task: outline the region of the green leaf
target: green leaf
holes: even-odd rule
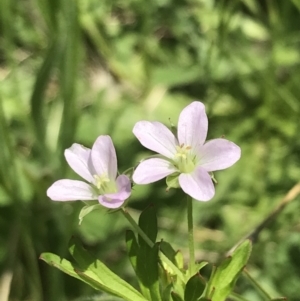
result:
[[[161,301],[159,286],[159,273],[158,266],[159,260],[158,253],[159,249],[159,245],[160,244],[156,243],[153,248],[149,247],[147,244],[141,244],[139,250],[136,264],[137,270],[137,274],[140,284],[142,285],[141,290],[147,294],[143,295],[148,299],[154,301]]]
[[[137,253],[138,255],[139,247],[136,238],[133,231],[129,230],[127,231],[126,232],[126,237],[125,235],[126,243],[127,253],[132,266],[135,271],[136,271]]]
[[[251,251],[252,246],[250,240],[247,240],[239,246],[233,253],[231,257],[226,258],[217,269],[209,281],[208,287],[210,291],[206,292],[206,297],[207,297],[213,294],[212,301],[224,301],[229,294],[232,290],[235,284],[236,279],[242,270],[245,266],[249,258]]]
[[[173,301],[184,301],[177,293],[173,292],[171,294]]]
[[[184,295],[184,301],[197,301],[199,297],[203,294],[205,287],[205,282],[203,278],[201,277],[199,273],[197,273],[189,279],[186,285]]]
[[[143,246],[142,249],[139,247],[135,236],[133,232],[130,230],[126,232],[126,242],[127,252],[131,263],[136,273],[138,282],[141,290],[143,294],[147,299],[152,300],[160,300],[160,298],[155,295],[159,296],[158,275],[158,252],[158,248],[156,244],[153,249],[146,245]]]
[[[165,241],[161,241],[159,246],[160,248],[160,250],[171,262],[180,269],[183,269],[184,265],[184,262],[182,254],[180,251],[175,251],[171,245],[171,244]],[[172,268],[165,263],[163,261],[164,268],[171,274],[175,275],[177,271],[173,271]]]
[[[78,275],[76,271],[78,267],[69,261],[58,256],[58,255],[50,253],[43,253],[40,255],[40,259],[44,261],[51,266],[52,266],[71,276],[84,282],[96,289],[98,289],[94,284],[86,280],[79,275]]]
[[[157,229],[157,219],[155,210],[153,206],[151,205],[142,212],[139,219],[139,226],[152,242],[155,243],[157,235],[158,230]],[[138,239],[139,244],[142,245],[146,244],[141,236],[139,236]]]
[[[140,285],[145,297],[150,300],[155,301],[160,301],[161,299],[159,288],[159,272],[158,268],[159,258],[158,256],[159,246],[160,245],[156,244],[151,248],[145,241],[139,234],[138,238],[139,246],[139,250],[137,255],[136,272],[139,279]],[[155,210],[153,206],[148,206],[141,214],[139,218],[139,226],[152,242],[156,242],[157,232],[157,219]]]
[[[209,263],[206,261],[201,261],[203,262],[196,263],[196,267],[197,271],[198,272]]]
[[[173,248],[170,243],[163,241],[161,241],[159,246],[161,251],[165,254],[167,258],[175,264],[176,264],[176,258],[175,260],[176,255],[176,251]]]
[[[99,260],[95,259],[84,249],[79,241],[74,238],[71,238],[69,250],[71,254],[77,263],[79,268],[77,272],[82,278],[91,283],[99,289],[111,294],[121,297],[126,300],[130,301],[134,300],[141,301],[147,300],[137,291],[130,285],[114,273]]]
[[[177,265],[179,269],[184,269],[184,261],[183,254],[179,251],[177,251],[175,257],[176,265]]]

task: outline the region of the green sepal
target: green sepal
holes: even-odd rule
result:
[[[203,293],[205,289],[206,284],[204,279],[201,277],[199,273],[197,273],[189,279],[186,285],[184,295],[184,301],[196,301],[200,298]]]
[[[122,298],[129,301],[136,300],[143,301],[147,300],[136,290],[130,285],[113,272],[99,260],[94,258],[86,251],[78,240],[74,238],[72,238],[69,244],[69,251],[72,256],[76,262],[78,266],[78,270],[75,272],[82,277],[86,282],[88,281],[93,287],[97,287],[98,289],[108,293]]]
[[[181,174],[177,172],[175,173],[174,173],[168,176],[166,179],[167,190],[171,189],[172,188],[180,188],[179,179],[179,175]]]
[[[229,294],[232,290],[235,284],[237,278],[240,273],[245,266],[250,256],[252,247],[250,240],[246,240],[233,252],[232,256],[226,258],[215,271],[211,277],[208,284],[208,289],[205,294],[205,297],[212,297],[212,301],[224,301]]]
[[[175,135],[173,136],[177,136],[177,126],[172,122],[170,118],[169,119],[170,124],[170,128],[171,132]]]
[[[210,175],[212,180],[214,184],[218,184],[218,182],[215,177],[213,172],[210,172]]]
[[[134,171],[134,167],[131,167],[127,169],[122,173],[122,175],[126,175],[127,176],[131,179]]]
[[[84,217],[91,212],[95,210],[98,210],[103,208],[98,202],[97,204],[91,205],[87,205],[82,208],[79,214],[79,225],[81,224]]]
[[[171,291],[171,296],[173,301],[185,301],[179,296],[181,295],[176,294],[178,293],[172,292]]]

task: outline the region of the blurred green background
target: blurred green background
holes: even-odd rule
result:
[[[208,203],[194,202],[196,230],[197,259],[215,262],[242,237],[250,231],[275,208],[285,194],[300,179],[300,0],[294,0],[181,0],[126,0],[80,0],[76,1],[42,0],[0,0],[0,300],[100,300],[101,296],[85,285],[38,260],[42,252],[53,252],[61,256],[67,256],[67,244],[71,235],[76,234],[111,268],[133,284],[131,267],[125,255],[124,235],[127,224],[120,214],[107,214],[105,210],[93,212],[78,226],[78,213],[83,204],[79,202],[55,203],[46,198],[46,190],[56,179],[77,177],[66,164],[62,152],[74,142],[90,147],[99,134],[111,134],[116,147],[121,172],[134,165],[149,152],[142,148],[131,132],[135,122],[142,119],[177,123],[178,113],[195,98],[205,103],[210,124],[208,138],[225,137],[241,146],[242,158],[234,167],[214,174],[218,181],[215,198]],[[263,231],[255,244],[248,268],[253,277],[273,296],[287,296],[292,301],[300,301],[300,206],[298,197]],[[166,239],[187,255],[187,241],[183,195],[179,190],[165,192],[164,180],[152,185],[136,186],[129,205],[134,216],[150,203],[155,204],[159,215],[160,238]],[[263,300],[242,277],[236,290],[252,301]]]

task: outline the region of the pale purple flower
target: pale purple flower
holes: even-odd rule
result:
[[[119,208],[131,194],[131,183],[129,178],[125,175],[121,175],[117,176],[117,161],[115,149],[112,141],[109,136],[99,136],[91,149],[85,147],[79,144],[75,143],[69,148],[65,150],[65,158],[72,169],[79,175],[89,183],[81,181],[65,179],[57,181],[47,190],[48,197],[55,201],[94,200],[98,200],[100,204],[108,208]]]
[[[205,111],[205,107],[200,101],[195,101],[183,109],[179,117],[177,133],[177,139],[174,135],[166,126],[159,122],[140,121],[135,124],[133,131],[134,134],[143,146],[162,155],[162,158],[151,158],[141,162],[136,169],[133,175],[133,181],[138,184],[146,184],[154,182],[173,174],[178,176],[178,181],[180,186],[184,192],[196,200],[205,201],[209,200],[214,196],[215,192],[214,186],[209,172],[225,169],[229,167],[239,160],[241,152],[240,148],[234,143],[222,138],[210,140],[205,143],[208,127],[208,120]]]

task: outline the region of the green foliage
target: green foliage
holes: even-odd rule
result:
[[[206,284],[204,280],[204,279],[201,278],[200,274],[195,274],[194,276],[190,278],[186,285],[185,290],[184,297],[184,301],[196,301],[200,298],[204,291]]]
[[[183,300],[179,295],[174,292],[171,293],[172,299],[174,301],[183,301]]]
[[[251,241],[247,240],[239,246],[230,257],[226,258],[217,268],[210,279],[208,283],[208,287],[206,293],[207,297],[211,296],[213,301],[224,301],[228,296],[233,289],[236,281],[239,274],[246,265],[250,256],[252,247],[250,242]]]
[[[86,277],[86,276],[83,272],[79,273],[79,268],[77,267],[69,261],[51,253],[45,253],[41,254],[40,259],[44,261],[49,264],[49,265],[54,267],[69,275],[82,281],[89,285],[91,285],[94,289],[98,289],[97,285],[93,281],[89,281]],[[105,290],[105,286],[102,286],[102,289]]]
[[[125,300],[167,301],[171,300],[196,301],[202,300],[223,301],[232,293],[238,276],[248,261],[251,251],[251,243],[247,240],[236,249],[231,256],[225,259],[213,272],[207,282],[198,272],[194,275],[183,284],[183,291],[181,291],[176,279],[178,275],[176,271],[171,272],[163,266],[158,256],[159,248],[159,243],[149,243],[151,237],[154,242],[156,240],[157,230],[156,217],[152,205],[142,212],[139,219],[139,225],[141,234],[138,241],[132,231],[126,231],[126,241],[127,251],[131,264],[135,271],[136,275],[143,297],[131,286],[115,274],[103,263],[90,255],[83,247],[78,239],[72,238],[70,242],[69,251],[76,263],[73,263],[56,255],[49,253],[42,253],[41,259],[69,275],[82,281],[110,295],[121,297]],[[176,254],[169,243],[164,243],[162,250],[164,250],[170,261],[175,259]],[[159,273],[159,265],[161,269],[161,273]],[[171,277],[164,277],[169,274]],[[235,297],[240,298],[235,293]]]
[[[140,235],[137,243],[134,236],[132,232],[127,232],[127,236],[126,238],[129,257],[132,265],[135,270],[139,283],[141,291],[147,300],[154,301],[161,301],[159,289],[158,255],[159,247],[158,249],[158,244],[154,244],[154,246],[149,246]],[[157,230],[157,225],[156,214],[152,205],[145,210],[141,213],[139,220],[139,226],[149,238],[152,242],[156,242]]]
[[[156,213],[154,208],[151,204],[149,207],[144,210],[141,214],[139,218],[139,222],[138,224],[141,229],[148,237],[151,241],[155,243],[156,241],[158,229],[157,228],[157,218]],[[141,236],[140,237],[139,235],[138,240],[140,246],[148,246],[147,244]]]
[[[105,292],[111,295],[118,296],[129,301],[133,300],[142,301],[146,301],[146,299],[141,296],[140,293],[106,267],[101,261],[94,258],[87,253],[82,246],[79,241],[74,238],[70,241],[70,246],[69,250],[76,263],[76,265],[64,259],[59,258],[57,255],[49,253],[45,253],[41,255],[41,259],[43,260],[73,277],[81,280],[94,288]]]
[[[209,203],[195,205],[197,260],[214,262],[269,214],[288,190],[299,180],[300,168],[299,103],[300,87],[299,23],[300,9],[299,0],[273,1],[246,0],[222,1],[210,0],[188,1],[157,0],[145,3],[140,0],[114,1],[103,0],[53,1],[46,0],[18,1],[0,0],[0,209],[0,292],[10,286],[10,300],[72,300],[84,295],[91,295],[93,290],[38,262],[38,256],[43,252],[57,253],[62,258],[66,256],[66,242],[74,232],[104,260],[113,263],[117,274],[131,279],[132,273],[127,264],[120,260],[123,251],[120,245],[125,224],[116,214],[113,218],[100,210],[89,214],[78,227],[78,213],[83,205],[79,203],[55,203],[46,198],[45,190],[58,178],[76,178],[75,174],[68,170],[62,152],[75,141],[89,147],[99,134],[110,134],[115,142],[121,172],[135,165],[147,154],[137,143],[131,132],[136,121],[144,119],[158,120],[168,125],[175,124],[182,108],[194,99],[200,99],[205,103],[209,118],[209,139],[224,135],[242,147],[242,157],[238,164],[225,172],[215,172],[217,196]],[[299,300],[300,262],[299,197],[263,231],[254,244],[249,270],[271,294],[289,296],[290,301]],[[187,254],[182,208],[182,194],[175,188],[166,193],[164,182],[135,188],[129,205],[140,211],[153,202],[163,218],[158,220],[161,230],[157,238],[171,241],[174,250],[181,249],[177,254]],[[237,284],[237,291],[250,300],[261,301],[253,288],[242,279]],[[5,282],[7,273],[12,276],[11,281]]]

